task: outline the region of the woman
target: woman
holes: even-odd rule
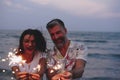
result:
[[[46,42],[42,34],[39,30],[28,29],[24,31],[21,36],[19,42],[19,46],[18,51],[16,55],[19,56],[23,57],[22,58],[22,60],[26,61],[24,62],[15,63],[11,64],[11,66],[12,70],[17,80],[41,80],[46,69],[46,60],[44,55],[45,55],[46,46]]]

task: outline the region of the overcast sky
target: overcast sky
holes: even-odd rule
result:
[[[120,32],[120,0],[0,0],[0,29],[22,29],[33,28],[42,29],[40,28],[45,29],[45,27],[48,21],[52,20],[50,19],[58,18],[64,21],[65,24],[68,30],[83,31],[104,31]]]

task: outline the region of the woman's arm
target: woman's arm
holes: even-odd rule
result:
[[[73,70],[69,71],[72,73],[72,77],[73,79],[82,77],[84,70],[86,62],[87,61],[85,61],[81,59],[77,59],[74,67]]]
[[[46,68],[46,59],[45,58],[41,58],[39,61],[40,69],[37,73],[32,73],[30,74],[31,78],[37,80],[41,79],[42,80],[43,76],[44,72],[45,74]]]
[[[46,59],[45,58],[41,58],[39,62],[39,64],[41,67],[40,66],[40,71],[39,72],[40,76],[43,76],[44,72],[45,74],[46,68]]]

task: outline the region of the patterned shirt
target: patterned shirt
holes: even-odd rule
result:
[[[77,59],[81,59],[85,61],[87,61],[87,53],[88,55],[87,51],[87,47],[82,43],[81,43],[70,41],[70,44],[64,57],[62,56],[59,50],[55,47],[54,46],[54,50],[50,51],[51,59],[49,59],[48,63],[51,64],[47,66],[49,67],[52,66],[50,67],[56,66],[56,65],[61,63],[63,67],[63,69],[65,69],[69,71],[69,70],[73,70],[72,69],[75,64],[75,60]]]

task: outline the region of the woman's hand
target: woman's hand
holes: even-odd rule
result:
[[[30,74],[29,75],[29,80],[40,80],[40,75],[39,74],[35,74],[34,72],[34,74],[32,73]]]
[[[18,72],[16,78],[17,76],[17,80],[28,80],[29,76],[29,73],[25,72]]]

